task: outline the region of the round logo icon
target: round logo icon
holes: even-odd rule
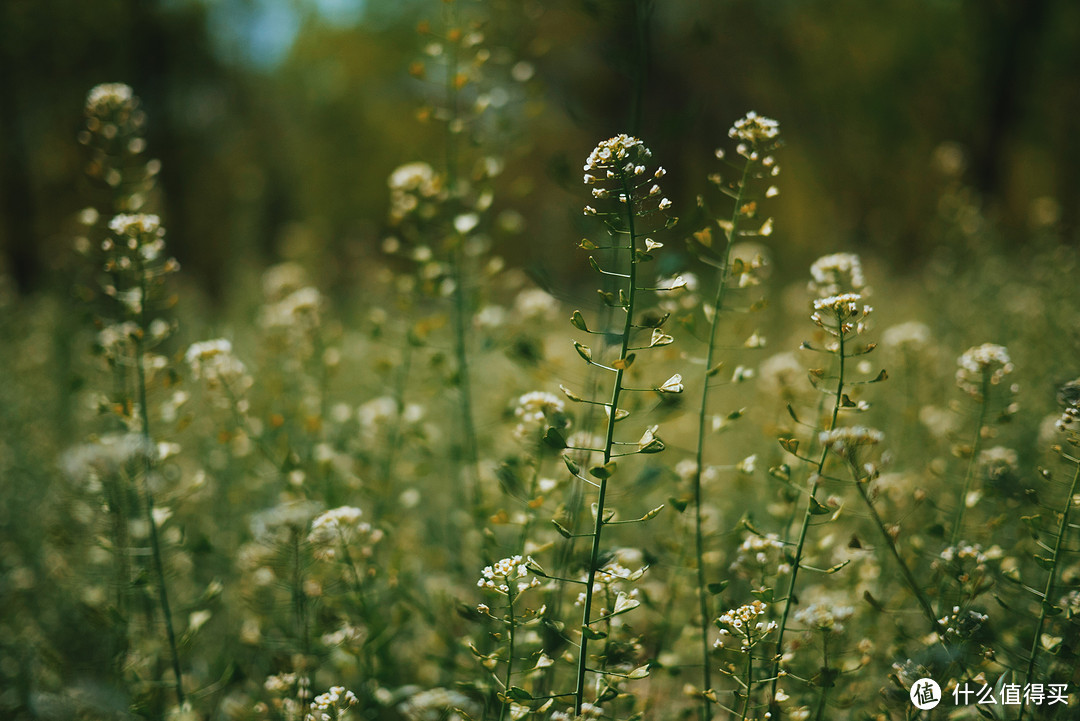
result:
[[[935,708],[941,701],[942,696],[940,687],[937,682],[929,678],[922,678],[912,684],[909,695],[912,703],[915,707],[921,710],[927,710]]]

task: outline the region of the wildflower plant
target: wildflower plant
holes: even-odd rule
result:
[[[702,478],[710,416],[709,405],[710,389],[723,364],[717,362],[718,331],[730,286],[741,288],[749,284],[760,261],[747,263],[740,259],[732,260],[734,245],[747,238],[769,236],[772,232],[772,218],[759,218],[759,203],[778,194],[777,186],[771,182],[781,171],[774,154],[781,144],[778,122],[751,112],[734,123],[728,134],[736,143],[737,161],[727,161],[723,149],[716,151],[717,158],[725,162],[735,173],[736,181],[726,180],[720,174],[710,178],[733,203],[731,215],[727,218],[716,218],[715,222],[723,236],[722,246],[713,248],[711,224],[694,235],[690,248],[704,261],[716,268],[714,293],[711,303],[705,306],[705,318],[709,325],[708,340],[703,376],[699,379],[700,389],[694,468],[691,480],[694,506],[694,533],[697,570],[697,596],[702,629],[701,645],[703,673],[703,690],[706,694],[712,689],[708,628],[710,591],[705,561],[705,540],[702,521],[704,512]],[[708,698],[702,697],[701,721],[707,721],[712,716]]]
[[[1055,422],[1059,443],[1054,443],[1052,448],[1069,468],[1068,490],[1059,508],[1053,508],[1051,517],[1044,520],[1041,513],[1023,519],[1038,548],[1033,557],[1036,565],[1047,573],[1041,591],[1025,584],[1024,589],[1034,595],[1039,607],[1023,677],[1025,685],[1035,682],[1040,655],[1047,654],[1075,658],[1075,650],[1067,649],[1063,639],[1046,633],[1046,629],[1067,611],[1066,618],[1071,620],[1074,591],[1063,596],[1059,584],[1068,548],[1067,541],[1076,525],[1070,522],[1071,510],[1076,506],[1080,489],[1080,454],[1076,449],[1080,448],[1080,379],[1063,384],[1058,393],[1058,400],[1064,407],[1060,416]],[[1025,717],[1026,709],[1022,706],[1018,721]],[[1051,478],[1051,473],[1044,470],[1044,477]]]
[[[160,218],[153,214],[128,212],[115,215],[108,222],[108,234],[100,243],[100,289],[106,301],[99,336],[99,349],[113,373],[114,391],[112,402],[103,408],[154,452],[140,452],[130,465],[131,477],[141,480],[139,491],[149,538],[153,573],[170,656],[178,705],[183,707],[185,700],[177,639],[174,629],[153,490],[161,453],[151,425],[151,391],[172,384],[176,378],[169,357],[158,352],[175,327],[168,313],[175,301],[168,288],[168,279],[179,270],[179,264],[166,253],[165,230]],[[122,189],[127,165],[146,148],[142,136],[144,119],[131,88],[121,83],[95,87],[87,98],[87,127],[79,138],[95,152],[88,171],[92,178],[99,177],[118,194],[129,193],[125,202],[118,199],[113,207],[141,208],[143,199],[129,189]],[[129,553],[126,534],[118,524],[124,521],[118,515],[116,529],[117,552],[123,557]],[[121,499],[129,490],[116,485],[111,504],[115,513],[123,515]],[[140,182],[147,182],[155,174],[146,169]],[[120,568],[127,568],[127,559],[119,559]]]
[[[571,401],[603,407],[607,422],[599,448],[570,446],[559,428],[549,428],[545,439],[556,448],[599,454],[599,462],[584,473],[580,465],[569,454],[563,457],[569,471],[583,483],[596,489],[592,532],[583,535],[591,541],[587,562],[574,698],[574,713],[581,716],[589,672],[613,679],[621,674],[590,666],[589,641],[605,637],[595,626],[608,617],[593,615],[604,530],[607,526],[634,521],[616,521],[607,504],[608,489],[617,472],[619,457],[660,452],[666,448],[655,427],[649,427],[639,440],[616,440],[616,424],[631,414],[623,394],[636,393],[678,394],[683,391],[682,376],[677,374],[650,387],[636,388],[628,385],[627,376],[639,353],[668,344],[673,340],[662,328],[666,318],[642,315],[639,299],[643,290],[641,267],[651,261],[663,244],[652,237],[650,231],[672,226],[675,220],[666,216],[672,202],[663,195],[659,182],[667,172],[653,165],[652,153],[640,139],[622,134],[601,142],[590,154],[584,166],[584,179],[598,207],[585,206],[585,215],[603,219],[610,244],[598,245],[586,239],[580,245],[588,251],[605,252],[610,259],[603,266],[594,254],[589,259],[590,266],[603,277],[613,279],[617,287],[613,291],[598,290],[603,303],[622,316],[622,323],[610,331],[590,328],[580,310],[572,312],[571,323],[580,331],[592,335],[613,336],[618,355],[609,360],[577,340],[573,347],[586,364],[612,375],[610,400],[589,399],[564,386],[562,391]],[[635,608],[639,602],[629,600],[616,606],[610,614],[622,614]],[[569,538],[574,535],[559,525],[560,533]],[[655,515],[658,509],[640,518],[644,521]]]

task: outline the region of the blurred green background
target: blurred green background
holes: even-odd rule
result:
[[[484,41],[497,55],[527,64],[490,137],[507,158],[507,172],[497,207],[516,209],[528,223],[514,246],[497,248],[511,263],[551,274],[564,271],[552,247],[568,249],[579,236],[572,224],[581,202],[579,163],[598,139],[625,131],[641,135],[672,172],[666,189],[680,209],[690,208],[730,123],[749,109],[780,119],[786,139],[777,266],[782,277],[794,277],[820,252],[845,248],[876,256],[896,270],[917,270],[934,258],[936,239],[927,229],[946,181],[974,187],[1003,247],[1026,242],[1032,227],[1053,227],[1058,238],[1075,241],[1080,193],[1080,148],[1075,119],[1080,111],[1080,5],[1070,0],[691,1],[687,0],[493,0],[485,4]],[[233,268],[298,256],[323,276],[325,288],[343,288],[385,231],[388,172],[403,162],[440,157],[440,128],[416,119],[429,84],[408,74],[427,41],[415,31],[420,20],[438,21],[444,2],[414,0],[3,0],[0,14],[0,269],[21,293],[53,286],[70,248],[75,213],[86,204],[82,151],[75,141],[86,91],[99,82],[127,82],[140,94],[149,117],[149,152],[163,161],[164,215],[173,252],[211,296],[223,301]]]

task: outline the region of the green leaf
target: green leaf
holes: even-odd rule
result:
[[[529,701],[533,699],[530,693],[523,689],[517,686],[512,686],[505,694],[508,698],[519,701]]]
[[[647,512],[640,520],[645,521],[649,520],[657,516],[665,506],[661,505]]]
[[[757,590],[751,590],[750,594],[759,600],[765,603],[772,603],[774,598],[774,593],[772,588],[764,588]]]
[[[685,511],[688,506],[688,501],[678,499],[674,497],[670,497],[668,502],[674,507],[681,513]]]
[[[815,497],[811,496],[809,498],[809,512],[813,515],[827,515],[832,513],[833,511],[823,504],[818,501]]]
[[[556,520],[552,519],[552,523],[560,535],[567,539],[572,538],[572,534]]]
[[[567,445],[565,438],[559,430],[553,427],[549,427],[546,431],[543,439],[549,446],[559,450],[565,449]]]
[[[791,467],[785,463],[769,469],[769,474],[773,477],[785,482],[789,482],[791,475]]]
[[[787,411],[790,416],[796,423],[800,423],[799,419],[794,409],[790,403],[786,407]]]
[[[607,633],[597,630],[595,630],[585,624],[582,628],[582,633],[585,638],[592,640],[597,640],[607,638]]]
[[[778,439],[779,443],[783,449],[796,456],[799,445],[799,441],[791,436]]]
[[[582,314],[581,314],[580,310],[575,310],[571,317],[571,323],[580,330],[588,332],[588,328]]]
[[[635,353],[630,353],[624,358],[618,359],[611,364],[617,370],[626,370],[632,365],[636,357]]]
[[[609,478],[613,475],[617,467],[616,461],[610,461],[602,466],[597,466],[589,469],[589,473],[594,477],[601,480]]]
[[[587,250],[594,250],[598,248],[596,244],[587,238],[582,240],[579,244],[579,248]]]
[[[888,379],[888,375],[886,370],[882,369],[876,377],[872,380],[868,381],[868,383],[875,383],[884,381]]]
[[[649,676],[649,664],[636,668],[627,675],[627,678],[632,679],[640,679],[645,678]]]
[[[710,593],[714,595],[718,595],[722,593],[728,586],[730,582],[727,580],[718,582],[712,583],[707,584],[707,588]]]
[[[584,399],[572,391],[564,385],[560,384],[560,389],[569,400],[576,402],[583,402]]]
[[[1059,615],[1063,612],[1063,609],[1052,604],[1045,602],[1042,605],[1042,609],[1047,617],[1051,617]]]
[[[603,272],[599,265],[593,256],[589,256],[588,262],[592,268],[598,272],[603,273]]]
[[[560,456],[561,457],[568,470],[573,474],[578,475],[580,472],[580,468],[579,464],[567,455]]]
[[[590,348],[576,341],[572,342],[578,354],[585,360],[592,363],[592,352]]]
[[[712,368],[707,371],[706,377],[713,377],[721,371],[724,366],[724,362],[720,362]]]
[[[1050,570],[1054,567],[1054,562],[1052,559],[1048,558],[1038,555],[1034,555],[1034,559],[1037,565],[1038,565],[1045,570]]]

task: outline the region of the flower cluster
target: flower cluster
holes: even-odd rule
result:
[[[931,330],[926,324],[916,321],[909,321],[887,328],[882,334],[882,344],[886,347],[915,352],[924,349],[931,343]]]
[[[781,574],[790,573],[791,567],[785,556],[785,546],[777,534],[770,533],[764,536],[754,534],[748,535],[740,545],[735,561],[729,566],[731,570],[747,578],[755,578],[774,571]]]
[[[851,253],[837,253],[824,256],[815,261],[810,268],[812,279],[809,284],[809,291],[819,298],[824,298],[849,293],[869,294],[866,284],[859,256]]]
[[[759,116],[756,112],[750,111],[742,118],[736,121],[729,130],[729,137],[752,145],[756,148],[775,142],[779,137],[779,125],[777,121],[763,116]]]
[[[852,606],[844,606],[829,602],[813,603],[796,612],[795,620],[807,627],[827,633],[840,634],[844,632],[845,628],[843,622],[852,617],[854,610]]]
[[[536,577],[526,579],[529,575],[528,567],[522,563],[522,556],[516,555],[509,558],[505,558],[483,569],[481,578],[478,580],[477,587],[488,589],[503,595],[511,595],[511,583],[517,581],[514,593],[520,593],[526,590],[540,585],[540,581]]]
[[[963,391],[976,398],[982,398],[984,384],[999,385],[1006,375],[1010,374],[1014,369],[1007,350],[1004,346],[988,343],[970,348],[957,359],[958,368],[956,375],[956,383]]]
[[[388,185],[391,193],[390,210],[391,221],[396,225],[410,215],[414,214],[423,219],[431,219],[437,213],[437,204],[447,197],[443,178],[426,162],[413,162],[397,167],[388,178]]]
[[[357,697],[343,686],[334,686],[327,692],[315,697],[310,705],[310,712],[305,716],[305,721],[339,721],[345,718],[349,707],[358,703]]]
[[[841,456],[850,456],[856,447],[863,446],[876,445],[884,439],[884,434],[876,429],[861,426],[841,427],[826,431],[822,431],[819,435],[819,443]]]
[[[817,325],[827,332],[838,337],[862,333],[865,328],[863,321],[874,310],[868,305],[859,305],[863,297],[856,293],[845,293],[815,300],[813,304],[814,311],[810,317]]]
[[[627,592],[621,590],[624,584],[636,581],[645,573],[645,568],[632,571],[617,560],[608,563],[595,573],[593,589],[594,599],[598,598],[601,593],[605,593],[608,599],[616,599],[616,608],[611,610],[602,604],[599,610],[600,616],[606,616],[622,604],[635,600],[639,597],[638,589],[634,588]],[[575,605],[583,606],[587,595],[583,590],[578,596]],[[583,576],[582,580],[587,582],[587,576]]]
[[[938,619],[945,635],[954,638],[970,638],[988,620],[988,616],[971,609],[961,610],[959,606],[954,606],[950,614]]]
[[[717,619],[718,624],[723,624],[731,628],[721,628],[719,633],[720,637],[713,645],[718,648],[723,648],[732,630],[741,636],[740,645],[742,651],[748,651],[770,633],[777,628],[777,622],[771,621],[757,620],[768,612],[768,608],[766,604],[758,599],[750,603],[730,610]]]
[[[212,387],[222,384],[230,385],[238,380],[246,377],[246,369],[243,363],[233,354],[231,342],[226,339],[213,339],[192,344],[185,353],[185,360],[196,380],[204,380]]]
[[[584,166],[584,184],[596,186],[592,189],[592,196],[599,200],[612,198],[623,204],[632,204],[635,213],[645,215],[654,209],[646,209],[646,201],[656,202],[655,210],[665,211],[671,207],[671,201],[663,196],[658,181],[667,173],[662,166],[651,172],[647,166],[653,154],[640,139],[621,134],[598,144],[590,154]],[[598,210],[586,205],[585,215],[596,215]]]
[[[550,393],[539,391],[534,391],[523,395],[519,398],[514,413],[519,422],[514,433],[517,438],[524,439],[533,437],[537,431],[542,431],[547,426],[565,427],[567,421],[565,415],[565,403],[559,398]]]
[[[110,274],[113,282],[104,287],[105,294],[117,300],[129,317],[141,317],[147,308],[147,302],[155,292],[160,289],[166,276],[179,271],[179,264],[175,259],[162,257],[165,247],[164,237],[165,231],[158,216],[146,214],[121,214],[114,217],[108,225],[112,235],[103,241],[101,247],[105,257],[104,270]]]
[[[313,546],[315,556],[326,561],[336,558],[338,548],[343,544],[347,547],[351,547],[358,541],[365,540],[365,545],[357,550],[365,557],[372,555],[372,546],[382,538],[382,531],[374,530],[368,523],[359,521],[363,510],[349,506],[344,506],[324,512],[313,520],[307,539]]]

